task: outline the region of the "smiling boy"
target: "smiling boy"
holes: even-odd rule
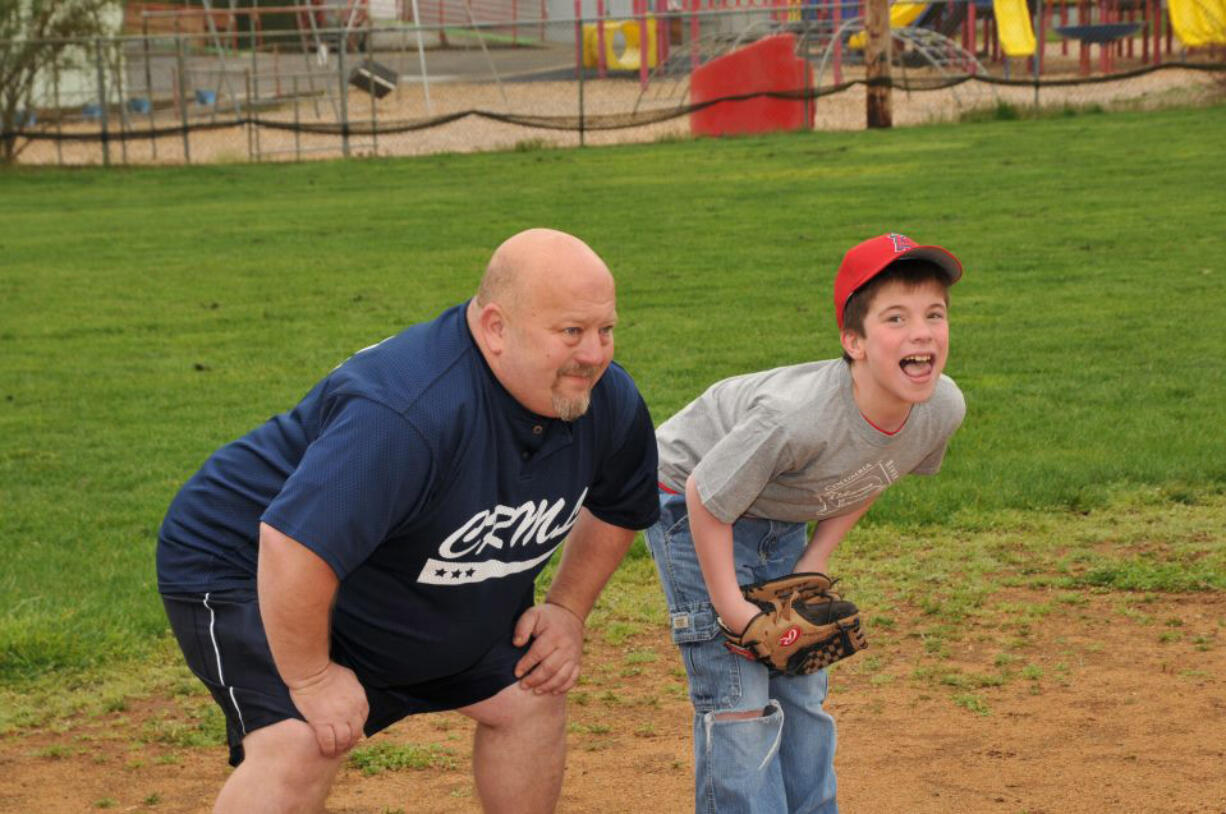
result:
[[[948,441],[963,419],[966,407],[956,384],[942,373],[949,350],[948,289],[963,275],[960,261],[944,248],[918,245],[903,235],[886,233],[849,249],[836,274],[833,298],[844,358],[776,368],[720,381],[657,429],[661,517],[646,535],[668,601],[673,639],[682,651],[694,707],[695,799],[698,812],[836,812],[835,723],[822,707],[828,689],[825,670],[801,676],[770,675],[765,666],[726,650],[720,626],[739,633],[761,609],[743,596],[739,586],[801,572],[826,572],[833,550],[884,489],[906,474],[936,474]]]

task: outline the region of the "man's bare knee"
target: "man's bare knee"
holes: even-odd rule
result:
[[[457,710],[484,726],[499,729],[506,729],[524,725],[535,725],[553,723],[563,724],[565,717],[565,695],[539,695],[512,685],[488,699]]]
[[[304,721],[291,719],[256,730],[244,738],[244,760],[239,769],[260,777],[270,791],[274,791],[280,797],[296,798],[302,796],[313,798],[326,794],[339,767],[345,759],[345,755],[328,758],[321,753],[313,731]]]
[[[320,753],[312,729],[302,721],[288,720],[253,731],[243,739],[244,760],[231,775],[221,790],[214,807],[215,814],[244,814],[255,811],[271,814],[303,814],[307,812],[322,812],[336,772],[345,756],[326,758]]]
[[[494,814],[554,811],[560,791],[565,762],[565,695],[538,695],[512,685],[491,698],[458,710],[478,723],[474,734],[473,767],[478,795],[484,811]]]

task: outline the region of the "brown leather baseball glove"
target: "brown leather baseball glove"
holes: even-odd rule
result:
[[[780,578],[741,586],[743,595],[762,609],[739,634],[730,631],[719,621],[726,640],[725,645],[731,652],[766,665],[773,674],[800,675],[814,672],[867,647],[856,606],[831,591],[835,581],[824,574],[816,572],[799,572]]]

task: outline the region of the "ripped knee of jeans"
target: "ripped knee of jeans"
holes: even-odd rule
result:
[[[760,755],[761,766],[759,770],[769,762],[777,752],[781,742],[784,712],[778,702],[772,699],[764,708],[745,710],[713,710],[703,714],[702,719],[706,743],[712,747],[729,737],[738,743],[737,751]]]
[[[749,720],[768,717],[774,710],[770,705],[761,709],[738,711],[714,711],[709,714],[714,716],[715,720],[720,721],[745,720]]]

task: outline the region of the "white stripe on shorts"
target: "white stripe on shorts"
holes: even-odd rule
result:
[[[228,690],[228,694],[238,718],[243,734],[247,734],[241,710],[237,702],[234,687],[226,687],[222,665],[220,650],[214,631],[215,621],[215,612],[209,604],[210,593],[205,593],[203,603],[210,614],[209,632],[215,655],[217,665],[218,683]]]

